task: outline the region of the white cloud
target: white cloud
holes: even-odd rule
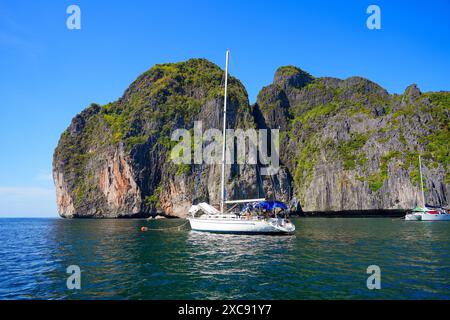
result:
[[[53,217],[57,216],[56,201],[56,195],[52,175],[49,170],[40,169],[34,176],[29,178],[31,186],[16,186],[0,185],[0,217]]]
[[[45,196],[54,195],[54,189],[49,188],[29,187],[0,187],[0,196],[19,197],[27,196],[30,197],[38,197]]]
[[[53,177],[52,174],[47,171],[42,170],[35,176],[35,180],[42,181],[53,181]]]
[[[0,186],[0,217],[57,217],[55,189],[53,188],[29,187],[16,187]]]

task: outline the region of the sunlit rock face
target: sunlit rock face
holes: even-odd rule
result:
[[[192,59],[181,63],[157,65],[137,78],[117,101],[103,106],[91,105],[73,119],[69,127],[62,135],[54,154],[53,171],[59,211],[62,217],[105,218],[128,217],[145,217],[159,215],[185,217],[193,201],[207,201],[217,205],[220,197],[220,165],[177,165],[170,160],[170,152],[173,146],[170,135],[177,129],[193,130],[195,121],[201,121],[204,130],[215,128],[220,130],[222,125],[223,91],[223,70],[205,59]],[[237,79],[230,77],[229,85],[227,127],[240,129],[256,128],[245,88]],[[256,165],[235,165],[226,165],[227,180],[226,184],[228,197],[246,195],[253,197],[263,194],[262,182],[258,184],[256,177]]]
[[[449,132],[450,92],[421,93],[416,85],[410,85],[402,95],[392,95],[378,85],[364,78],[352,77],[344,80],[332,78],[315,78],[295,67],[281,67],[276,73],[273,84],[262,89],[255,105],[258,122],[269,127],[285,128],[281,144],[281,159],[292,177],[293,194],[300,203],[304,211],[315,212],[332,211],[409,209],[421,203],[418,155],[422,154],[426,203],[438,205],[447,205],[450,185],[449,160]]]
[[[449,184],[449,122],[450,92],[421,93],[415,85],[408,87],[402,95],[393,95],[369,80],[357,77],[342,80],[333,78],[316,78],[296,67],[288,66],[277,70],[272,84],[262,89],[254,106],[249,104],[246,90],[238,80],[231,77],[229,85],[227,128],[280,129],[280,169],[276,175],[262,176],[260,165],[236,164],[226,166],[226,188],[228,198],[266,198],[298,203],[296,208],[306,211],[323,211],[401,209],[414,207],[420,200],[418,154],[422,154],[426,200],[429,204],[448,204]],[[53,170],[58,208],[61,216],[69,218],[106,218],[163,216],[186,217],[193,201],[205,201],[218,205],[220,198],[220,165],[206,164],[177,165],[169,158],[173,143],[169,137],[175,129],[193,130],[195,121],[201,121],[204,130],[214,128],[221,130],[223,101],[223,70],[205,59],[192,59],[185,62],[156,65],[138,77],[118,100],[103,106],[93,104],[76,116],[61,137],[54,153]]]

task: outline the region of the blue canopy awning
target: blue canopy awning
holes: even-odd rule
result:
[[[268,210],[273,210],[277,208],[284,209],[282,210],[287,210],[288,208],[283,202],[277,201],[264,201],[257,203],[255,206],[256,208]]]

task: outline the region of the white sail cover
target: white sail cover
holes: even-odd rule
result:
[[[193,205],[189,210],[189,213],[194,214],[201,210],[206,213],[209,214],[220,214],[220,211],[212,206],[205,202],[202,202],[197,205]]]
[[[192,205],[188,212],[191,214],[193,214],[197,213],[200,209],[197,205]]]

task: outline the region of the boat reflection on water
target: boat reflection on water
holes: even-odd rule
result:
[[[231,234],[209,233],[194,231],[190,231],[186,239],[186,249],[190,254],[192,263],[191,268],[205,275],[247,275],[258,275],[260,271],[261,261],[258,257],[270,255],[272,264],[282,263],[286,263],[286,256],[291,254],[295,246],[295,235],[274,236],[260,235],[241,235]],[[267,261],[265,259],[264,267],[264,269]]]

